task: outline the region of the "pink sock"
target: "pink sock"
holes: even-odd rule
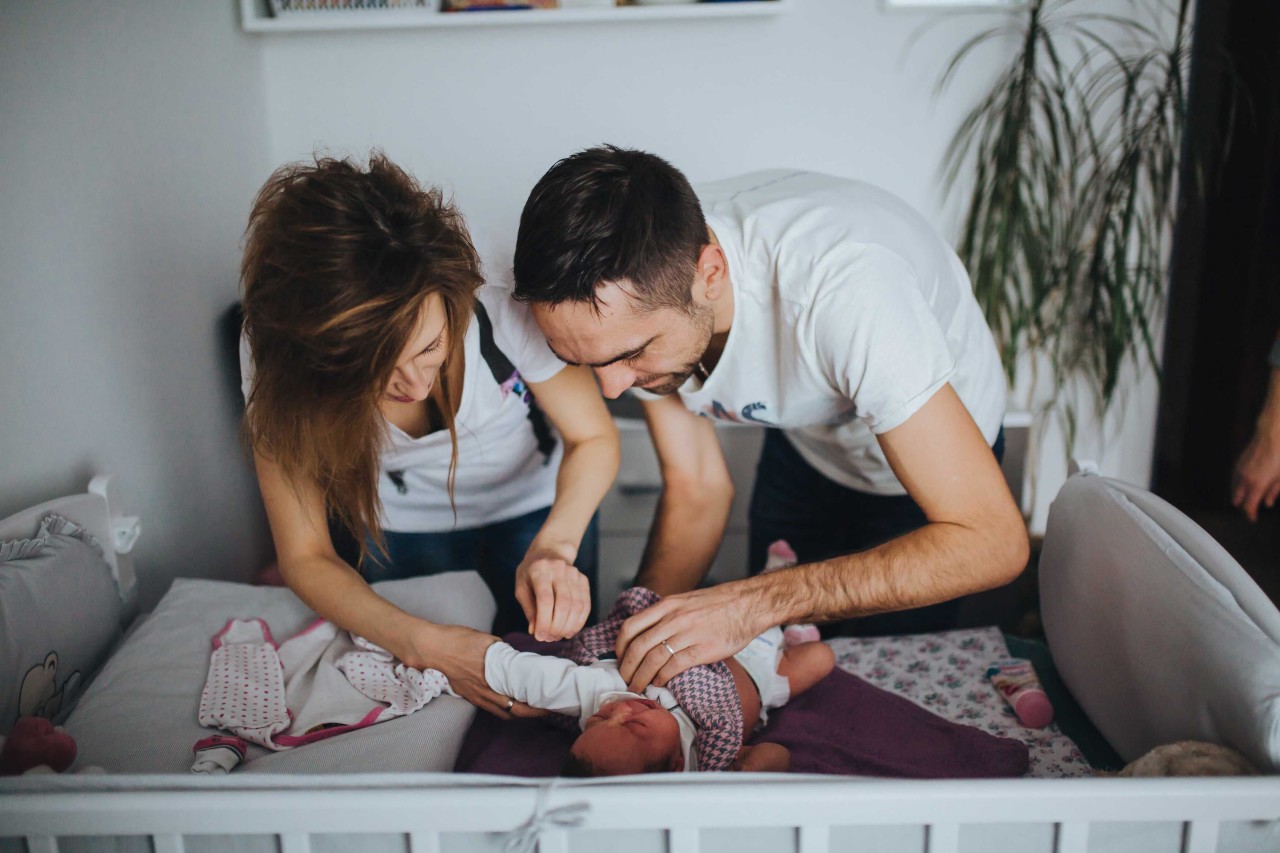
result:
[[[768,573],[775,570],[796,565],[798,561],[798,556],[786,540],[777,540],[768,547],[767,558],[763,573]],[[785,626],[783,631],[784,647],[788,648],[805,643],[820,640],[820,633],[816,626],[809,624],[793,624]]]

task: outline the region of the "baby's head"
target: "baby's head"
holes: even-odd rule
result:
[[[674,716],[653,700],[640,698],[624,698],[602,705],[598,712],[587,720],[582,733],[572,745],[570,758],[561,773],[566,776],[586,777],[623,775],[681,770],[684,764],[679,726]]]

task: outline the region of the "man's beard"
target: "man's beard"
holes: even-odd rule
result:
[[[693,305],[691,314],[697,334],[697,338],[689,356],[690,359],[680,371],[652,375],[635,382],[635,386],[649,393],[661,396],[667,396],[676,392],[700,369],[701,361],[710,343],[714,330],[714,311],[711,307],[699,308]]]

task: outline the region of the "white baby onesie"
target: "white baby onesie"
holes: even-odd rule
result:
[[[200,701],[199,720],[202,725],[223,729],[246,741],[274,750],[288,749],[414,712],[445,691],[453,695],[443,674],[435,670],[418,671],[399,662],[387,651],[322,619],[277,647],[266,623],[259,619],[230,621],[214,638],[208,677]],[[214,766],[207,760],[197,760],[194,772],[227,772],[226,755]],[[197,751],[223,745],[206,738],[197,744]]]
[[[617,660],[600,660],[585,667],[567,659],[518,651],[504,641],[490,645],[485,657],[485,678],[490,687],[498,692],[534,707],[579,718],[579,728],[604,705],[624,698],[647,698],[655,701],[675,717],[679,729],[685,771],[697,771],[697,758],[692,746],[697,733],[696,725],[667,689],[650,685],[642,695],[628,691],[626,683],[619,673]]]

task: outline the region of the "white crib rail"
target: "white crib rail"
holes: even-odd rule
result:
[[[546,853],[569,853],[573,834],[581,830],[663,830],[668,853],[702,853],[705,832],[730,828],[790,828],[794,839],[787,849],[805,853],[838,853],[831,836],[834,828],[896,825],[923,827],[924,844],[901,848],[916,853],[959,853],[962,828],[988,824],[1052,824],[1054,853],[1085,853],[1093,826],[1110,823],[1155,823],[1180,826],[1182,853],[1209,853],[1218,849],[1220,824],[1245,821],[1280,821],[1280,777],[1221,779],[1119,779],[920,781],[730,778],[704,780],[664,777],[657,781],[543,785],[481,784],[446,785],[434,782],[385,787],[351,783],[344,786],[246,789],[198,785],[181,790],[11,792],[0,788],[0,837],[26,837],[28,851],[55,853],[60,836],[148,836],[156,853],[185,853],[184,835],[275,835],[281,853],[311,853],[313,836],[329,834],[401,834],[410,853],[440,853],[443,836],[452,833],[511,833],[542,818],[526,849]],[[552,812],[581,803],[572,826],[554,825]]]

